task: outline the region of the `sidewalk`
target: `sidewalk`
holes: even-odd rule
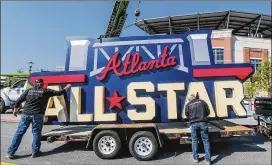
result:
[[[0,117],[1,122],[4,122],[17,123],[19,122],[21,115],[19,115],[16,117],[11,114],[1,114],[1,119]]]

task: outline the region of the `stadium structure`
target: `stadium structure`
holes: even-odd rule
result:
[[[206,13],[189,14],[189,15],[172,16],[144,19],[136,22],[136,26],[151,35],[170,34],[180,34],[187,31],[200,30],[212,30],[212,45],[215,58],[215,63],[219,64],[224,63],[252,63],[256,70],[264,59],[271,61],[271,35],[272,31],[271,24],[271,15],[243,12],[233,11],[229,11],[225,11]]]

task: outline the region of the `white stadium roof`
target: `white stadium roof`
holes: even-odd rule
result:
[[[164,17],[145,19],[136,22],[136,26],[137,26],[141,29],[149,34],[171,34],[173,33],[178,34],[183,33],[187,31],[198,30],[210,30],[229,29],[233,29],[232,33],[235,35],[244,36],[248,36],[252,34],[256,36],[258,34],[262,34],[262,38],[271,38],[272,29],[271,26],[271,15],[259,14],[243,12],[233,11],[225,11],[206,13],[201,13],[185,15]]]

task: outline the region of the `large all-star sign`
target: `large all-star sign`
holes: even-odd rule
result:
[[[67,96],[53,97],[49,100],[45,115],[48,117],[48,124],[54,122],[87,122],[94,123],[105,122],[128,123],[145,121],[150,122],[166,122],[181,121],[186,118],[184,114],[184,108],[188,101],[187,97],[193,93],[199,93],[200,98],[207,102],[211,111],[210,117],[216,117],[229,118],[234,115],[238,117],[242,117],[246,116],[246,112],[240,101],[244,98],[242,82],[254,73],[251,64],[215,64],[211,44],[211,31],[197,31],[179,35],[166,35],[135,37],[113,38],[100,41],[88,38],[69,38],[69,46],[66,61],[65,72],[53,72],[33,73],[29,79],[31,83],[37,78],[43,78],[48,88],[59,90],[62,85],[68,83],[72,83],[72,88],[67,92]],[[225,90],[232,91],[230,94]]]

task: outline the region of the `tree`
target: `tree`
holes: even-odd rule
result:
[[[255,96],[257,92],[257,89],[255,85],[252,81],[252,79],[248,79],[244,84],[245,88],[245,92],[246,94],[249,98],[253,98],[254,94]]]
[[[263,61],[265,62],[262,62],[261,67],[257,70],[256,74],[256,78],[258,83],[256,84],[258,89],[261,90],[266,91],[270,88],[271,84],[271,62],[267,61]]]
[[[245,89],[245,91],[249,98],[251,98],[255,95],[260,91],[268,91],[271,87],[271,62],[267,61],[263,61],[261,65],[257,70],[254,75],[250,78],[244,83]]]

